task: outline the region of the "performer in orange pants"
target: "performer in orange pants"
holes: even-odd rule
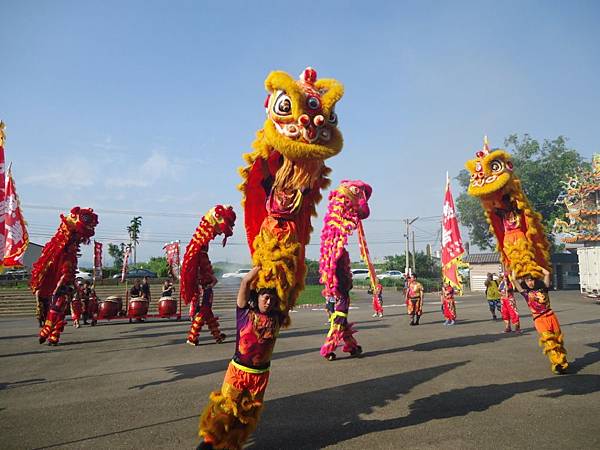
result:
[[[242,280],[237,299],[236,318],[237,332],[235,354],[229,365],[220,391],[211,393],[210,400],[201,417],[199,434],[202,440],[197,449],[225,449],[238,450],[255,429],[263,406],[263,399],[268,383],[271,357],[283,318],[278,306],[279,302],[275,289],[262,288],[257,291],[250,288],[258,276],[259,269],[255,266]]]
[[[565,373],[568,367],[568,363],[566,359],[566,351],[563,345],[564,341],[563,336],[558,319],[551,307],[548,292],[548,288],[550,285],[550,274],[548,270],[541,268],[544,277],[543,281],[535,278],[531,275],[527,275],[522,279],[516,279],[514,272],[513,275],[516,288],[524,297],[532,313],[535,327],[540,336],[539,343],[543,350],[550,360],[552,371],[557,374],[561,374]]]

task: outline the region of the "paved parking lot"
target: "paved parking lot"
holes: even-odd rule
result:
[[[453,327],[443,327],[437,299],[428,296],[421,326],[411,328],[398,295],[386,295],[386,317],[382,320],[372,319],[368,299],[362,294],[349,315],[359,332],[356,336],[365,351],[363,358],[346,358],[338,351],[339,360],[329,363],[317,353],[326,333],[325,312],[306,308],[293,313],[293,326],[281,334],[276,347],[263,419],[247,448],[262,449],[466,448],[600,448],[600,307],[575,292],[552,293],[552,300],[564,330],[572,373],[562,376],[551,375],[547,359],[542,355],[523,301],[519,302],[525,333],[519,336],[503,334],[501,322],[491,322],[486,301],[480,296],[468,296],[458,301],[459,323]],[[210,391],[218,388],[234,348],[234,310],[225,310],[221,312],[223,329],[229,336],[225,344],[217,345],[204,333],[197,349],[183,344],[189,322],[157,321],[139,324],[123,322],[103,323],[94,328],[66,329],[60,347],[52,348],[38,344],[34,319],[0,319],[0,430],[3,448],[111,448],[193,448],[199,413]]]

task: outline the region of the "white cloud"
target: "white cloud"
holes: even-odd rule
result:
[[[69,158],[58,166],[50,166],[38,165],[36,168],[42,172],[24,177],[23,183],[28,184],[57,188],[64,188],[77,189],[92,186],[96,178],[95,170],[97,169],[96,164],[86,158],[77,156]]]
[[[106,186],[123,187],[147,187],[152,185],[161,180],[167,180],[177,177],[179,172],[183,170],[184,166],[178,162],[168,158],[165,154],[154,150],[151,156],[138,167],[128,171],[127,176],[123,176],[118,178],[110,178],[105,181]]]

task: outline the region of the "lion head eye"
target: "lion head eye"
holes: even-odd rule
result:
[[[338,118],[336,113],[335,112],[331,112],[330,117],[329,115],[328,122],[332,125],[336,125],[338,121]]]
[[[491,171],[494,173],[498,173],[504,170],[504,164],[502,161],[498,160],[493,160],[490,164]]]
[[[282,92],[278,96],[275,102],[273,107],[273,111],[276,115],[283,116],[288,116],[292,114],[292,101],[288,95]]]
[[[359,188],[355,186],[352,186],[348,189],[354,194],[358,194],[359,192]]]
[[[321,105],[320,100],[316,97],[311,96],[307,98],[307,104],[308,108],[314,110],[318,109]]]

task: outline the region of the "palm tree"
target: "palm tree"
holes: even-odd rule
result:
[[[136,249],[139,239],[138,241],[140,230],[142,216],[136,216],[130,221],[130,226],[126,227],[130,237],[131,244],[133,245],[134,266],[137,262],[136,255]]]

